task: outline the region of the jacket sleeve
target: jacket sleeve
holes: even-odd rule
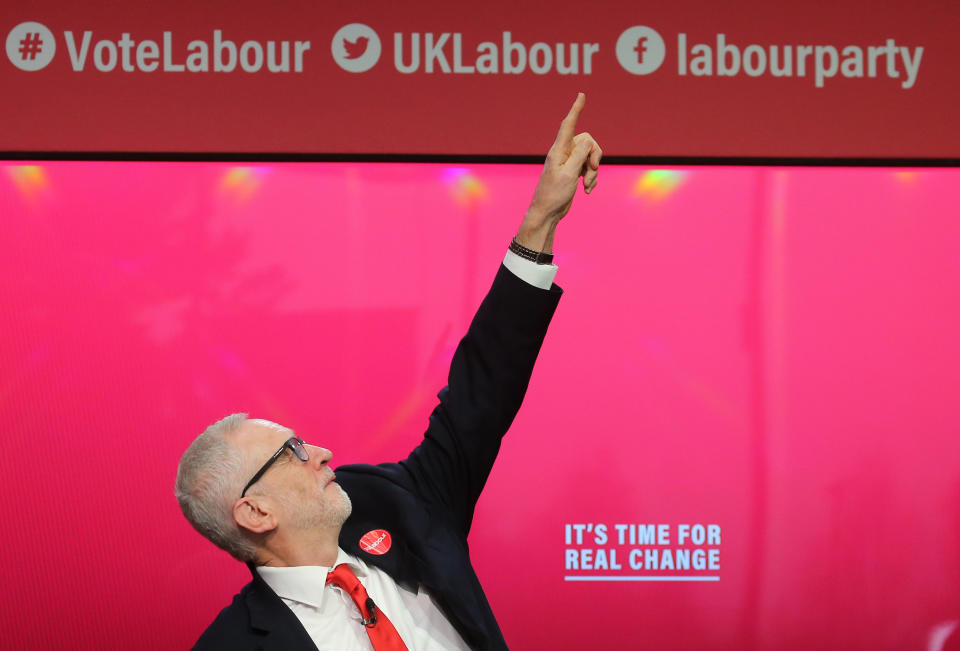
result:
[[[425,438],[401,465],[426,503],[444,508],[465,536],[469,531],[475,506],[496,458],[502,438],[510,426],[521,404],[539,351],[562,291],[556,284],[549,290],[539,289],[525,282],[501,265],[491,288],[474,317],[467,333],[458,345],[449,370],[448,383],[438,394],[439,403],[430,416]]]

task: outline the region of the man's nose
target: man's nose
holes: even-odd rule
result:
[[[332,452],[325,448],[313,445],[307,444],[310,460],[319,466],[322,465],[326,465],[332,457]]]

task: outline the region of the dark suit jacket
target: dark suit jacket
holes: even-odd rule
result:
[[[342,529],[339,544],[346,552],[386,571],[397,581],[425,585],[471,649],[507,649],[505,641],[470,562],[467,538],[477,501],[497,455],[502,439],[520,406],[546,330],[561,295],[558,286],[546,291],[533,287],[501,266],[465,337],[461,341],[452,360],[447,386],[438,393],[440,402],[431,415],[424,439],[407,459],[393,464],[340,466],[336,470],[337,480],[351,498],[354,510]],[[299,620],[252,568],[253,579],[219,615],[199,640],[194,649],[317,650]],[[358,543],[365,533],[382,528],[391,534],[392,546],[386,554],[376,555],[363,551]]]

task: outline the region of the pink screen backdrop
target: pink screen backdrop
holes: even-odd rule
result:
[[[520,649],[852,649],[938,649],[960,621],[960,344],[960,170],[713,168],[658,169],[622,166],[603,168],[596,194],[578,197],[557,238],[558,284],[566,290],[525,399],[480,503],[470,542],[475,564],[510,646]],[[0,457],[7,517],[1,647],[14,649],[180,649],[188,647],[249,577],[247,570],[198,536],[181,516],[172,493],[178,455],[208,423],[236,410],[277,421],[334,451],[334,463],[397,460],[419,441],[454,347],[495,272],[540,173],[536,165],[272,164],[62,162],[0,165],[0,409],[4,425]],[[631,567],[629,553],[699,548],[716,560],[707,568]],[[617,524],[666,527],[669,542],[616,540]],[[713,541],[679,541],[684,524],[718,532]],[[564,624],[553,634],[539,623],[545,610]]]

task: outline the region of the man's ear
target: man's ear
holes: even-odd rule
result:
[[[277,526],[276,518],[268,504],[256,496],[247,496],[239,500],[234,504],[233,515],[235,522],[240,526],[254,533],[266,533],[274,530]]]

